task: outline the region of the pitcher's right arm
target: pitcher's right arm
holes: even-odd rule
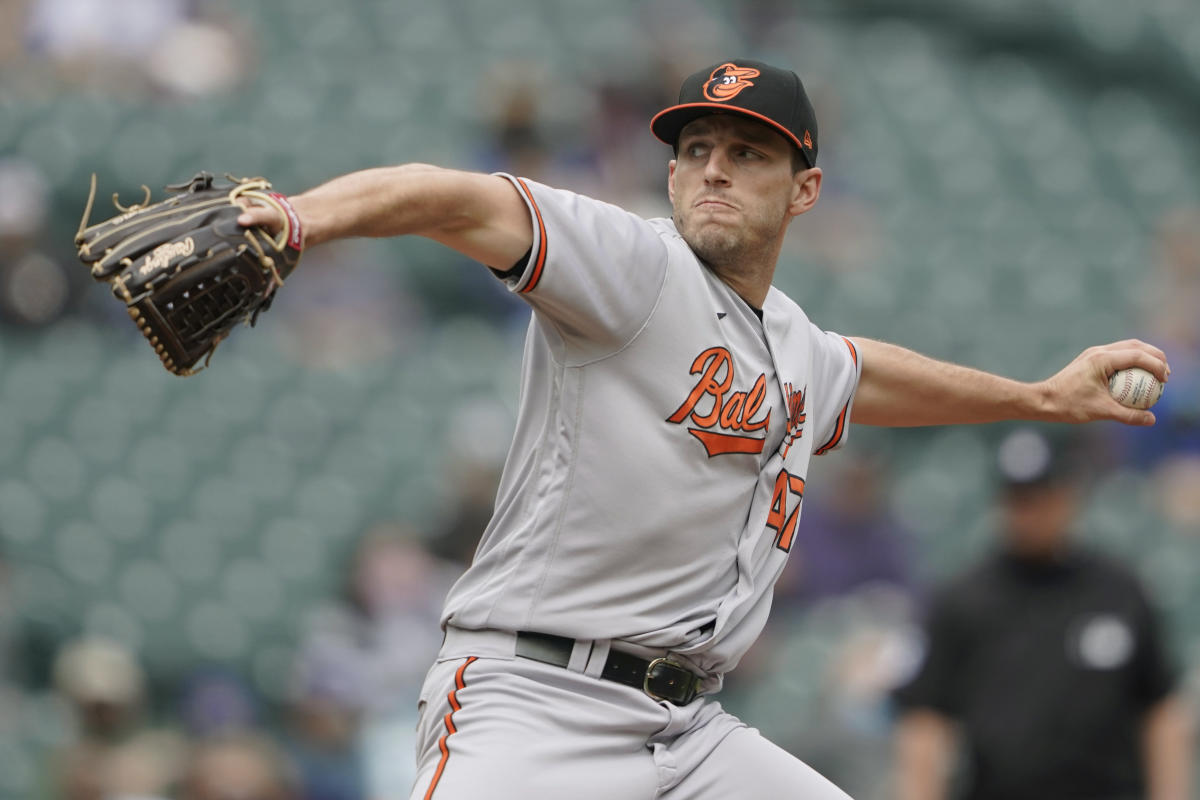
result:
[[[301,220],[305,247],[341,238],[358,237],[389,237],[412,234],[428,237],[446,245],[468,257],[498,269],[507,269],[519,261],[533,245],[533,228],[528,209],[514,185],[503,177],[441,168],[424,164],[411,164],[399,166],[372,168],[344,175],[289,199]],[[261,225],[276,231],[283,224],[276,209],[260,206],[249,207],[239,220],[242,225]]]

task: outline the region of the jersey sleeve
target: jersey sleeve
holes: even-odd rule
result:
[[[649,317],[665,281],[668,255],[666,246],[653,224],[617,206],[506,174],[500,175],[512,182],[528,207],[535,232],[532,248],[522,268],[500,275],[510,290],[528,302],[561,338],[564,346],[577,357],[599,357],[614,352],[632,340]]]
[[[821,387],[823,401],[815,407],[815,435],[812,440],[815,455],[821,455],[838,448],[846,441],[854,395],[861,376],[861,359],[857,348],[850,339],[831,332],[823,331],[813,325],[814,342],[813,375],[813,385]]]

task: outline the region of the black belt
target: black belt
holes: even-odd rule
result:
[[[601,674],[602,678],[641,690],[655,699],[664,700],[676,705],[687,705],[697,696],[700,679],[686,668],[665,658],[646,660],[622,651],[610,649]],[[559,667],[567,667],[575,645],[575,640],[553,635],[523,631],[517,633],[516,655]]]

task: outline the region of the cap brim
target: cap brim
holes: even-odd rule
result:
[[[655,115],[650,122],[651,131],[656,138],[674,147],[683,128],[694,120],[707,115],[723,113],[741,116],[765,124],[780,133],[784,138],[797,147],[811,166],[811,161],[801,141],[788,129],[766,116],[746,109],[719,103],[686,103],[667,108]]]

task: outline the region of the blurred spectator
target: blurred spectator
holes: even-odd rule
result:
[[[301,797],[296,791],[294,779],[284,757],[270,740],[256,734],[244,732],[224,735],[195,745],[188,759],[177,800],[290,800]]]
[[[643,216],[661,216],[669,211],[663,205],[663,191],[668,176],[663,164],[664,154],[670,151],[661,143],[645,135],[645,122],[667,102],[674,100],[679,81],[665,90],[660,73],[653,64],[647,71],[656,78],[648,83],[644,75],[632,76],[599,84],[593,87],[595,106],[585,134],[594,151],[593,177],[589,185],[574,183],[580,191],[619,205]],[[676,80],[676,73],[672,69],[669,79]]]
[[[66,307],[70,292],[70,275],[59,262],[44,251],[42,244],[49,211],[49,187],[45,175],[34,163],[17,157],[0,158],[0,320],[21,325],[40,326],[54,322],[61,316]],[[84,273],[79,273],[78,281],[82,281]]]
[[[877,458],[859,452],[850,452],[839,456],[833,469],[832,484],[827,491],[828,499],[805,508],[803,522],[798,528],[791,558],[776,587],[776,602],[783,604],[810,605],[827,598],[841,596],[870,585],[886,584],[907,592],[913,590],[911,536],[891,514],[888,503],[888,477],[883,463]]]
[[[144,673],[130,652],[119,644],[99,637],[67,642],[56,659],[54,674],[56,687],[70,707],[76,727],[74,736],[51,757],[47,796],[67,800],[100,800],[111,797],[148,797],[165,795],[178,777],[182,751],[182,739],[171,731],[150,729],[144,722]]]
[[[187,98],[212,94],[231,88],[243,81],[249,69],[247,54],[252,52],[244,32],[239,36],[240,25],[235,20],[226,22],[218,19],[192,19],[179,22],[157,43],[147,63],[147,72],[154,84],[172,94]]]
[[[62,648],[55,662],[54,675],[56,687],[72,708],[81,740],[108,742],[122,739],[141,722],[144,696],[144,677],[142,669],[128,650],[116,642],[101,637],[71,641]]]
[[[414,766],[406,754],[411,753],[417,698],[427,668],[441,644],[440,603],[459,569],[436,558],[425,548],[417,531],[403,524],[387,523],[372,526],[356,544],[347,569],[343,600],[318,612],[307,631],[298,654],[290,702],[290,747],[304,781],[305,797],[330,798],[406,796],[414,776]]]
[[[480,85],[481,107],[485,116],[485,137],[476,159],[479,169],[486,171],[502,171],[544,182],[591,186],[595,183],[595,156],[591,141],[572,129],[579,123],[564,117],[558,106],[561,100],[568,98],[572,108],[591,103],[593,99],[555,73],[535,62],[513,60],[496,63],[482,77]]]
[[[729,51],[731,36],[737,36],[730,28],[729,9],[691,0],[661,0],[629,7],[640,37],[632,42],[637,48],[625,57],[607,62],[602,76],[593,75],[589,87],[594,99],[592,112],[581,132],[595,152],[598,184],[594,188],[578,184],[569,184],[586,194],[613,203],[644,217],[670,216],[670,209],[665,192],[668,175],[665,162],[671,149],[654,137],[645,135],[647,121],[662,108],[676,102],[680,85],[699,63],[709,62]]]
[[[1181,355],[1189,352],[1193,358],[1200,349],[1200,322],[1194,310],[1200,301],[1200,208],[1174,209],[1165,216],[1157,228],[1155,246],[1155,280],[1149,284],[1149,293],[1143,313],[1148,327],[1158,340],[1165,342],[1167,347],[1178,349]]]
[[[194,738],[205,739],[254,728],[259,716],[258,700],[242,676],[228,669],[213,667],[202,667],[187,676],[183,682],[178,705],[178,715],[185,731]]]
[[[1186,714],[1176,693],[1177,673],[1168,658],[1159,619],[1137,578],[1126,567],[1072,542],[1071,530],[1080,509],[1081,480],[1068,448],[1057,448],[1033,430],[1018,430],[1005,439],[998,453],[1003,482],[1000,548],[987,559],[948,584],[933,601],[928,615],[926,651],[916,675],[895,694],[902,712],[896,729],[897,785],[901,800],[936,800],[950,795],[950,785],[958,785],[955,796],[978,800],[1048,800],[1145,797],[1154,800],[1190,799],[1192,741]],[[955,741],[962,745],[957,781],[950,780]]]
[[[463,567],[470,563],[482,535],[493,515],[495,499],[499,476],[499,468],[490,468],[478,463],[472,463],[456,482],[454,488],[457,494],[448,519],[439,527],[439,535],[435,537],[431,545],[437,555]]]
[[[381,523],[370,528],[356,546],[346,581],[344,605],[331,611],[313,631],[313,641],[341,641],[350,647],[363,665],[364,691],[376,709],[409,704],[423,680],[429,661],[440,645],[440,605],[458,570],[431,556],[416,528],[400,523]]]
[[[41,169],[35,164],[25,159],[13,156],[0,160],[0,240],[7,246],[14,246],[19,242],[26,242],[35,238],[43,229],[49,209],[49,186]]]
[[[30,0],[25,27],[26,46],[32,54],[50,59],[57,65],[60,77],[71,83],[103,87],[109,93],[119,88],[137,94],[155,88],[186,96],[202,95],[230,87],[239,81],[247,68],[244,54],[250,51],[239,44],[233,32],[239,26],[196,14],[214,4],[189,0]]]
[[[1159,345],[1166,353],[1173,369],[1169,386],[1154,409],[1158,422],[1153,428],[1127,434],[1139,464],[1153,466],[1177,453],[1200,457],[1200,315],[1195,310],[1200,307],[1200,209],[1182,209],[1168,213],[1158,228],[1155,244],[1153,280],[1145,282],[1141,313],[1147,340]]]
[[[319,637],[306,644],[297,666],[288,700],[286,748],[297,772],[298,795],[305,800],[364,800],[367,796],[363,756],[360,745],[360,728],[371,697],[367,674],[370,666],[349,642],[339,642]]]
[[[107,0],[101,3],[94,0],[30,0],[29,15],[26,34],[30,49],[57,58],[66,59],[94,52],[122,52],[127,59],[143,57],[186,12],[187,0]]]
[[[784,256],[801,264],[811,264],[840,281],[852,273],[868,273],[882,269],[887,235],[875,205],[862,185],[855,179],[856,169],[845,160],[846,124],[843,119],[843,100],[835,84],[823,81],[818,76],[808,88],[815,107],[821,110],[822,161],[824,173],[820,203],[811,214],[800,218],[784,245]],[[821,35],[815,31],[810,36]]]
[[[155,46],[184,16],[187,0],[34,0],[30,0],[24,38],[31,54],[51,60],[57,67],[60,78],[73,84],[105,86],[107,91],[118,89],[140,93],[148,89],[148,77],[141,66]]]
[[[29,0],[6,0],[0,3],[0,65],[16,64],[24,55],[24,49],[21,39],[22,23],[27,12],[25,7]]]
[[[448,478],[443,482],[451,494],[444,503],[450,512],[431,541],[431,549],[437,555],[463,568],[470,564],[481,537],[493,515],[497,490],[514,423],[513,415],[492,397],[474,397],[462,402],[454,411],[447,425],[446,462],[443,469]]]
[[[1168,386],[1154,409],[1158,422],[1151,429],[1121,430],[1118,438],[1127,445],[1123,458],[1153,472],[1152,484],[1159,495],[1159,504],[1169,522],[1200,535],[1200,448],[1200,314],[1196,313],[1200,305],[1200,209],[1177,209],[1166,215],[1157,229],[1154,280],[1147,282],[1142,311],[1145,338],[1165,350],[1173,370]]]
[[[418,338],[425,314],[420,300],[403,288],[393,265],[382,265],[372,254],[371,245],[360,242],[339,242],[305,254],[304,280],[289,282],[289,292],[281,292],[272,309],[273,327],[279,338],[280,348],[309,369],[340,369],[381,360]]]
[[[890,776],[885,766],[890,746],[890,692],[911,668],[913,656],[909,631],[913,610],[906,597],[885,589],[864,591],[859,597],[846,599],[857,606],[846,612],[845,628],[830,643],[830,657],[821,672],[814,717],[817,734],[807,730],[797,740],[797,753],[856,799],[879,797]]]
[[[911,629],[914,612],[908,595],[895,587],[878,583],[841,596],[830,597],[798,614],[782,614],[789,620],[770,628],[759,641],[765,643],[754,664],[755,674],[729,683],[722,692],[724,705],[755,724],[770,739],[817,770],[857,800],[878,800],[891,795],[885,790],[889,780],[888,756],[891,746],[891,690],[911,669],[913,654]]]
[[[544,72],[529,64],[502,64],[486,73],[481,93],[488,103],[488,131],[480,157],[481,168],[490,171],[503,171],[541,181],[546,180],[556,155],[555,149],[543,133],[540,125],[538,96],[545,93]]]
[[[595,156],[587,139],[571,128],[573,122],[556,123],[548,117],[548,110],[560,106],[560,95],[569,97],[573,103],[587,103],[591,98],[538,63],[515,59],[494,64],[480,79],[479,94],[483,131],[477,152],[472,156],[472,168],[485,172],[503,172],[547,183],[590,187],[595,185]],[[455,269],[453,264],[439,263],[440,279],[453,287],[453,297],[449,306],[456,310],[469,307],[472,312],[524,330],[529,310],[501,283],[477,268]],[[442,259],[466,261],[461,255],[448,252]]]

